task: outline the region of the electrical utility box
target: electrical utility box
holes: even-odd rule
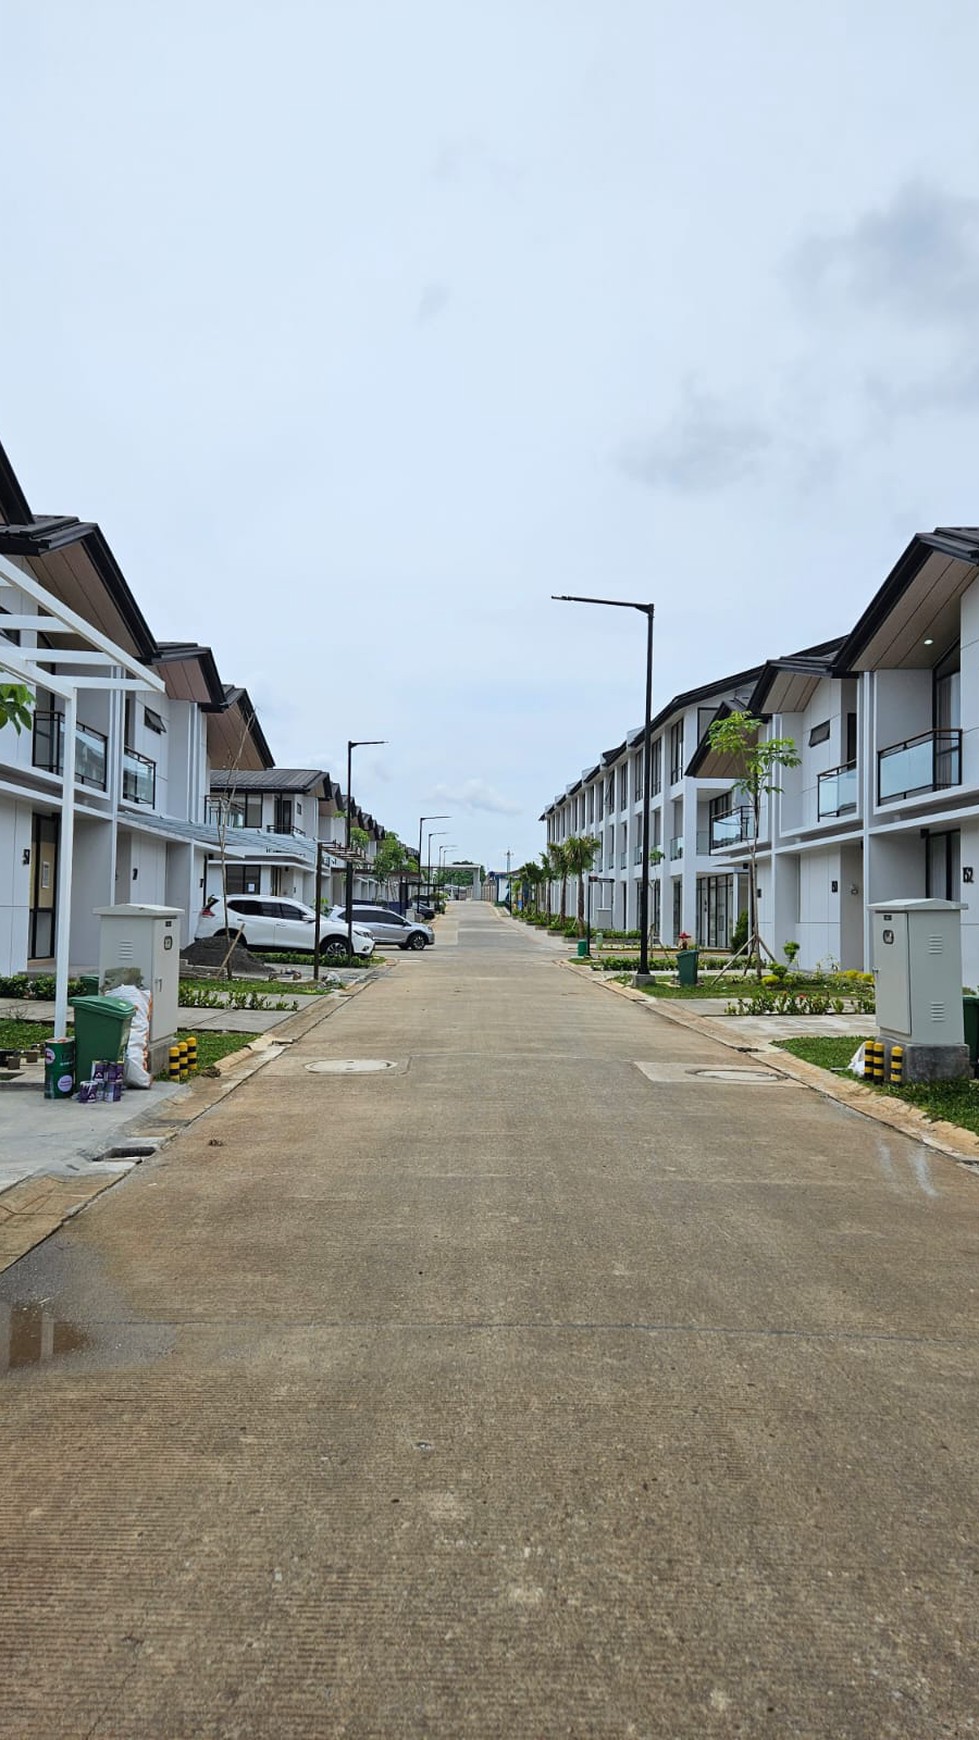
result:
[[[181,909],[168,906],[134,903],[94,909],[100,920],[99,987],[108,994],[120,984],[133,984],[151,991],[150,1030],[151,1067],[155,1073],[166,1063],[169,1046],[178,1026],[180,935]]]
[[[961,903],[937,899],[914,899],[872,904],[874,956],[878,1030],[881,1037],[906,1047],[962,1047],[964,1040],[961,945]]]

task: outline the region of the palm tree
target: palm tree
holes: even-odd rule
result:
[[[549,922],[551,914],[551,885],[554,878],[552,862],[548,850],[540,853],[541,880],[545,890],[546,916]]]
[[[560,881],[561,888],[560,909],[560,918],[562,925],[566,918],[567,879],[570,873],[570,868],[567,859],[567,843],[552,842],[548,848],[548,856],[551,862],[553,879]]]
[[[565,843],[564,848],[565,860],[568,874],[578,876],[577,918],[579,936],[585,933],[585,874],[591,870],[600,843],[597,838],[588,835],[570,837]]]

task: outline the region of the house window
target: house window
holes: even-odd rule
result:
[[[670,736],[670,784],[676,784],[682,779],[683,773],[684,751],[684,722],[681,720],[671,727]]]
[[[150,730],[159,735],[165,734],[166,730],[165,724],[159,713],[152,709],[144,706],[143,713],[145,726]]]
[[[258,793],[247,793],[244,798],[244,826],[249,828],[262,829],[262,809],[263,805],[262,794]]]
[[[634,762],[634,801],[639,802],[643,797],[643,752],[641,748],[636,754]]]
[[[226,868],[226,887],[228,895],[256,894],[260,892],[261,871],[259,866],[250,866],[237,863],[227,863]]]
[[[961,877],[960,862],[961,854],[959,829],[940,833],[930,833],[926,840],[926,898],[958,901],[961,897]]]
[[[662,739],[658,738],[651,745],[651,796],[657,795],[661,790]]]
[[[830,723],[828,720],[813,727],[810,731],[808,739],[808,743],[810,747],[814,747],[824,742],[828,741],[830,734]]]
[[[845,764],[855,763],[857,758],[857,715],[856,711],[849,711],[846,716],[845,753]]]
[[[682,929],[682,881],[677,877],[672,884],[672,910],[673,942],[677,943]]]
[[[960,693],[960,649],[957,644],[935,665],[933,683],[933,721],[936,731],[958,729],[961,724]]]
[[[626,808],[628,799],[628,762],[623,762],[618,771],[619,801],[618,806],[621,811]]]
[[[717,716],[718,708],[702,707],[698,709],[697,724],[698,742],[704,738],[711,724]]]
[[[728,948],[730,941],[732,879],[728,876],[699,877],[697,885],[698,910],[697,925],[697,937],[702,946]]]

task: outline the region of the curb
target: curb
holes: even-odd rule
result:
[[[763,1057],[786,1076],[861,1115],[886,1126],[954,1160],[966,1170],[979,1177],[979,1137],[946,1122],[929,1120],[916,1106],[884,1099],[858,1081],[838,1078],[816,1065],[777,1048],[772,1041],[749,1045],[715,1031],[713,1020],[626,986],[616,985],[597,977],[591,970],[578,967],[576,963],[563,961],[556,964],[614,994],[645,1005],[651,1013],[738,1053]]]

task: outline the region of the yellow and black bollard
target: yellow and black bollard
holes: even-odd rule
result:
[[[188,1045],[186,1040],[178,1042],[179,1060],[179,1080],[186,1081],[189,1077]]]
[[[195,1035],[189,1035],[186,1041],[187,1051],[187,1062],[190,1073],[196,1072],[198,1066],[197,1051],[197,1040]]]
[[[882,1041],[870,1039],[865,1042],[864,1055],[864,1079],[883,1082],[885,1070],[885,1048]]]
[[[903,1081],[903,1062],[904,1048],[900,1045],[896,1044],[891,1047],[889,1065],[889,1082],[893,1085],[901,1085]]]
[[[168,1080],[180,1082],[181,1077],[180,1071],[181,1067],[180,1048],[178,1044],[174,1044],[169,1047],[168,1058]]]

